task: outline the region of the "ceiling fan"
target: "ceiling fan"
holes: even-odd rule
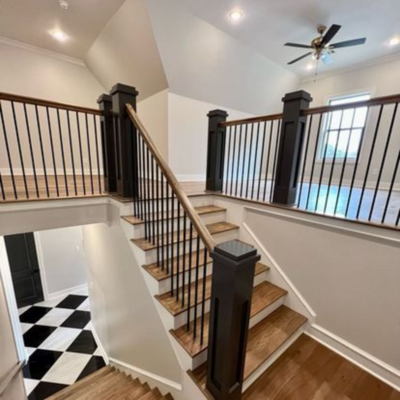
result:
[[[324,63],[328,63],[332,61],[331,55],[335,52],[336,49],[360,45],[364,44],[366,42],[366,38],[362,38],[351,40],[330,44],[332,40],[336,35],[342,26],[333,24],[328,31],[326,26],[322,25],[318,26],[318,33],[321,35],[314,39],[313,39],[310,45],[299,44],[295,43],[286,43],[285,46],[309,49],[313,49],[310,52],[289,62],[288,65],[293,64],[311,55],[313,55],[314,60],[319,60],[321,59]]]

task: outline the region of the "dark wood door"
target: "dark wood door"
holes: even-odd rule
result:
[[[20,234],[5,236],[5,242],[10,266],[14,289],[18,307],[19,308],[42,301],[43,301],[43,291],[41,282],[37,255],[33,233]]]

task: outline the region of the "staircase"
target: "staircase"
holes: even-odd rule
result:
[[[124,400],[174,400],[170,394],[163,396],[160,392],[158,388],[151,389],[147,383],[142,384],[139,379],[135,379],[111,367],[105,367],[48,398],[48,400],[90,400],[94,399],[99,400],[109,400],[113,399]]]
[[[122,216],[123,221],[134,227],[131,242],[144,253],[145,264],[141,266],[152,282],[149,286],[157,288],[154,296],[158,304],[168,313],[173,327],[169,332],[183,352],[178,352],[192,379],[205,397],[213,399],[212,395],[206,390],[206,364],[208,343],[209,313],[211,290],[212,260],[209,256],[205,259],[202,251],[199,255],[199,266],[201,270],[198,275],[202,277],[206,266],[206,277],[198,280],[197,292],[205,295],[196,295],[194,274],[196,251],[188,252],[178,258],[182,269],[184,257],[186,268],[177,272],[178,257],[163,261],[175,267],[168,270],[152,260],[156,258],[157,246],[142,236],[145,222],[133,215]],[[287,291],[267,281],[269,268],[265,263],[258,262],[255,269],[251,308],[250,322],[245,362],[244,385],[245,390],[298,338],[307,319],[284,304]],[[216,243],[239,238],[240,228],[226,220],[226,209],[210,204],[204,205],[204,200],[200,197],[192,197],[192,202],[202,204],[194,207]],[[171,244],[183,246],[184,235],[164,236],[164,252]],[[206,313],[194,320],[194,309],[201,306],[204,300]],[[172,222],[172,209],[168,215],[163,215],[165,225]],[[158,220],[160,216],[152,213],[145,216],[147,221]],[[202,317],[204,321],[203,332],[203,339],[201,342],[201,321]],[[174,223],[178,224],[177,218],[178,212],[174,211]],[[174,292],[171,292],[171,282],[175,282]],[[176,290],[180,292],[179,301],[176,296]],[[190,311],[190,324],[186,323]],[[186,234],[186,243],[190,238]],[[192,278],[189,284],[189,272]],[[193,233],[193,240],[198,236]],[[187,242],[186,249],[190,247]]]

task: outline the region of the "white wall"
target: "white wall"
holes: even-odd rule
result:
[[[86,267],[86,263],[83,248],[83,234],[81,225],[76,227],[64,228],[37,232],[35,238],[41,270],[41,275],[47,290],[49,297],[54,296],[61,292],[80,286],[87,284]]]
[[[166,89],[168,85],[158,51],[145,5],[143,0],[126,0],[109,22],[92,46],[85,57],[86,64],[107,90],[119,82],[136,87],[139,92],[139,100],[145,99],[158,92]]]
[[[238,119],[252,117],[253,115],[218,105],[170,93],[168,96],[168,132],[169,164],[173,171],[177,176],[179,180],[194,181],[204,181],[206,173],[208,131],[208,119],[207,115],[211,110],[218,109],[222,109],[228,112],[228,120]]]
[[[151,296],[147,288],[138,263],[133,254],[128,240],[121,226],[119,208],[109,205],[109,223],[92,225],[84,227],[84,240],[85,252],[89,273],[89,288],[92,310],[92,323],[109,357],[169,380],[180,383],[181,377],[181,370]]]
[[[168,110],[168,90],[166,90],[158,93],[139,102],[137,108],[139,117],[154,141],[158,149],[166,160],[168,160],[168,117],[169,119]]]
[[[297,87],[299,81],[296,75],[242,44],[229,35],[184,10],[179,0],[145,0],[156,40],[171,92],[186,97],[223,105],[227,107],[255,114],[273,113],[281,110],[281,99],[285,93]]]

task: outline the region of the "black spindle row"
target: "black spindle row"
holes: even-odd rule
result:
[[[226,131],[226,142],[224,164],[224,178],[223,193],[227,195],[266,202],[271,202],[275,181],[275,175],[277,158],[279,143],[281,119],[280,118],[251,123],[243,123],[236,125],[228,125]]]
[[[53,103],[11,95],[0,94],[0,199],[4,201],[11,201],[29,199],[58,198],[102,194],[102,177],[101,142],[98,137],[100,130],[100,116],[98,111],[71,106],[65,107]]]
[[[400,184],[399,173],[400,151],[400,120],[397,103],[390,104],[375,104],[352,108],[346,107],[309,114],[308,117],[299,175],[300,183],[297,199],[297,207],[309,211],[360,221],[399,226],[400,214]]]

